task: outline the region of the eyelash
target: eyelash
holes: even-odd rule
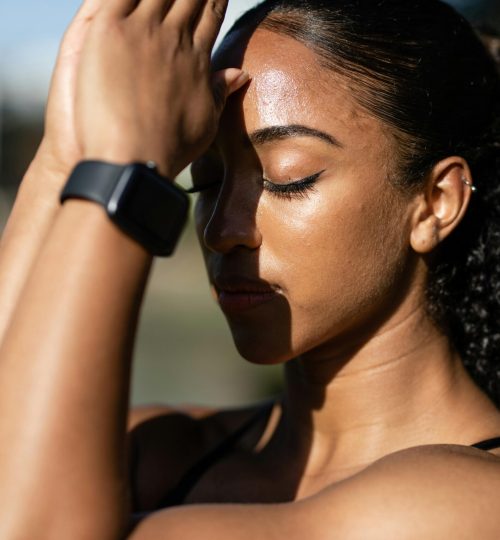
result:
[[[285,184],[278,184],[264,178],[263,181],[263,188],[277,197],[290,200],[294,198],[303,198],[308,196],[308,192],[311,192],[315,190],[315,183],[324,170],[304,178]],[[220,185],[221,181],[214,181],[201,186],[195,186],[185,191],[188,193],[198,193],[209,190],[217,185]]]
[[[263,186],[265,190],[280,198],[286,199],[290,200],[294,198],[307,198],[309,192],[315,191],[315,183],[324,170],[319,172],[304,178],[284,184],[277,184],[263,178]]]

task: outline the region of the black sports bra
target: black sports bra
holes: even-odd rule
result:
[[[274,405],[272,403],[262,408],[239,428],[203,457],[185,473],[174,489],[168,492],[161,500],[157,508],[164,508],[183,504],[188,495],[204,474],[214,465],[221,460],[235,448],[239,440],[260,420],[270,414]],[[475,443],[471,447],[477,448],[486,451],[500,447],[500,436]]]
[[[187,496],[205,473],[214,465],[233,450],[240,439],[262,418],[270,414],[274,406],[274,402],[262,408],[242,425],[202,458],[185,473],[175,487],[163,496],[157,506],[157,509],[162,509],[183,504]],[[129,533],[143,519],[151,513],[149,512],[137,512],[132,515]]]
[[[500,448],[500,437],[497,437],[489,439],[479,442],[472,445],[470,446],[472,447],[487,451],[490,450],[497,448]]]
[[[212,450],[203,457],[184,474],[174,489],[168,492],[161,500],[158,508],[163,508],[180,505],[184,502],[187,496],[201,478],[210,468],[233,450],[241,438],[260,420],[270,414],[274,406],[274,402],[262,408],[235,431],[231,434]]]
[[[163,497],[158,505],[159,509],[182,505],[185,501],[188,495],[204,474],[214,465],[233,450],[239,441],[258,421],[271,413],[274,404],[262,408],[239,428],[225,439],[211,451],[209,452],[185,473],[175,488],[171,490]],[[470,446],[485,451],[500,448],[500,437],[495,437],[476,443]],[[145,517],[150,514],[148,512],[142,512],[133,514],[130,525],[131,530]]]

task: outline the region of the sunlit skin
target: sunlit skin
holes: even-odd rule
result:
[[[211,281],[222,275],[263,281],[278,293],[265,303],[226,315],[237,346],[244,357],[256,363],[279,363],[295,358],[287,365],[287,387],[282,419],[273,439],[259,459],[268,455],[277,479],[296,464],[305,463],[299,498],[352,473],[385,454],[417,444],[456,442],[468,445],[500,428],[499,417],[481,393],[471,384],[449,342],[425,315],[424,284],[427,270],[420,247],[435,239],[423,238],[415,223],[420,198],[402,193],[387,180],[395,170],[395,145],[388,128],[361,108],[341,77],[320,67],[314,53],[292,39],[259,29],[252,37],[245,52],[242,67],[253,77],[246,90],[230,99],[213,149],[193,166],[193,182],[198,188],[220,181],[202,192],[197,204],[197,227]],[[282,184],[320,173],[311,190],[288,196],[267,191],[262,179]],[[329,135],[335,142],[311,135],[260,138],[255,135],[272,126],[305,126]],[[217,63],[234,62],[235,50],[218,56]]]
[[[400,292],[417,260],[408,253],[409,215],[408,200],[387,183],[392,148],[383,125],[363,112],[333,75],[318,65],[315,55],[297,42],[264,32],[257,32],[247,52],[243,66],[253,76],[243,101],[243,119],[240,112],[242,96],[231,101],[223,117],[212,165],[194,167],[195,181],[199,185],[225,174],[224,185],[219,195],[219,185],[202,194],[198,207],[198,227],[203,233],[210,273],[233,272],[233,267],[248,277],[258,277],[278,289],[289,310],[288,320],[279,317],[273,302],[238,317],[230,317],[237,344],[243,354],[257,361],[282,361],[335,341],[334,350],[338,351],[345,332],[359,331],[381,311],[386,319],[388,306]],[[270,126],[306,126],[330,135],[337,143],[333,144],[314,136],[292,136],[251,143],[244,138]],[[311,176],[322,173],[309,191],[286,196],[263,190],[263,178],[281,184]],[[287,333],[286,350],[274,351],[275,332],[262,332],[263,328],[284,324],[282,331]],[[268,55],[270,43],[277,52]]]
[[[50,94],[44,139],[22,185],[0,245],[0,499],[2,540],[90,538],[95,539],[277,540],[498,538],[499,448],[489,453],[466,445],[500,435],[499,412],[471,382],[447,339],[425,314],[424,289],[428,263],[439,244],[458,226],[467,209],[475,179],[462,156],[446,156],[432,167],[419,191],[407,195],[394,187],[398,142],[389,128],[357,105],[355,84],[320,66],[314,52],[295,41],[264,30],[265,20],[253,36],[233,35],[211,65],[210,57],[228,0],[86,0],[63,40]],[[155,160],[159,171],[171,179],[192,161],[196,189],[204,188],[197,205],[197,226],[215,296],[227,318],[239,350],[252,363],[286,365],[285,395],[268,409],[264,404],[221,410],[156,406],[130,412],[130,435],[126,437],[134,336],[153,257],[147,248],[116,227],[98,204],[76,199],[59,205],[59,193],[75,160],[93,158],[118,163]],[[214,460],[200,478],[193,475],[208,459]]]

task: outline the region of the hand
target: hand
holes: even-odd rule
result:
[[[249,79],[240,69],[227,69],[212,76],[210,60],[211,51],[222,22],[228,0],[106,0],[90,25],[78,72],[76,104],[76,126],[84,157],[88,159],[102,159],[114,162],[155,161],[162,173],[172,178],[207,148],[215,136],[220,116],[228,95],[238,89]]]
[[[50,197],[55,195],[56,200],[62,187],[74,165],[82,158],[82,151],[76,136],[74,107],[76,92],[76,77],[81,53],[89,26],[101,3],[101,0],[86,0],[83,4],[67,30],[61,44],[52,79],[46,111],[44,136],[35,160],[43,170],[38,172],[34,181],[40,182],[40,177],[44,177],[44,184],[50,183],[54,188],[44,185],[44,190]]]

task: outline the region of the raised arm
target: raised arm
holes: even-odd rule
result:
[[[52,224],[47,226],[43,242],[37,251],[13,313],[0,350],[0,437],[2,452],[0,463],[0,538],[7,539],[119,538],[128,519],[124,440],[131,352],[141,300],[151,263],[151,255],[112,224],[100,207],[90,202],[68,201],[63,207],[50,209]],[[225,71],[213,79],[210,72],[210,51],[222,20],[225,2],[193,0],[162,1],[105,0],[87,3],[94,8],[77,71],[75,102],[75,137],[83,158],[101,159],[116,163],[154,160],[163,174],[172,178],[207,146],[215,134],[225,97],[246,82],[239,69]],[[4,263],[9,266],[9,250],[5,250]],[[15,241],[22,244],[22,234]],[[51,180],[41,176],[37,181]]]
[[[24,285],[39,251],[46,238],[59,207],[59,194],[73,166],[82,156],[80,147],[76,137],[74,122],[74,103],[76,87],[76,75],[81,51],[87,30],[99,4],[97,0],[87,0],[80,9],[66,32],[62,42],[52,80],[50,93],[46,111],[44,136],[37,152],[20,186],[14,207],[0,241],[0,343],[1,343]]]
[[[140,245],[118,230],[96,204],[71,200],[62,207],[52,206],[53,220],[45,234],[14,309],[0,351],[0,539],[5,540],[67,540],[114,540],[126,535],[128,508],[125,462],[125,424],[132,348],[137,318],[152,258]],[[239,70],[229,70],[211,80],[209,55],[225,4],[224,0],[102,0],[86,3],[94,8],[77,71],[74,132],[82,157],[121,162],[156,160],[163,174],[173,176],[212,141],[225,96],[246,82]],[[158,512],[144,520],[129,536],[135,540],[251,540],[255,538],[299,540],[457,538],[498,538],[498,457],[485,458],[482,451],[462,448],[415,449],[386,457],[356,475],[298,503],[269,505],[204,505]]]

